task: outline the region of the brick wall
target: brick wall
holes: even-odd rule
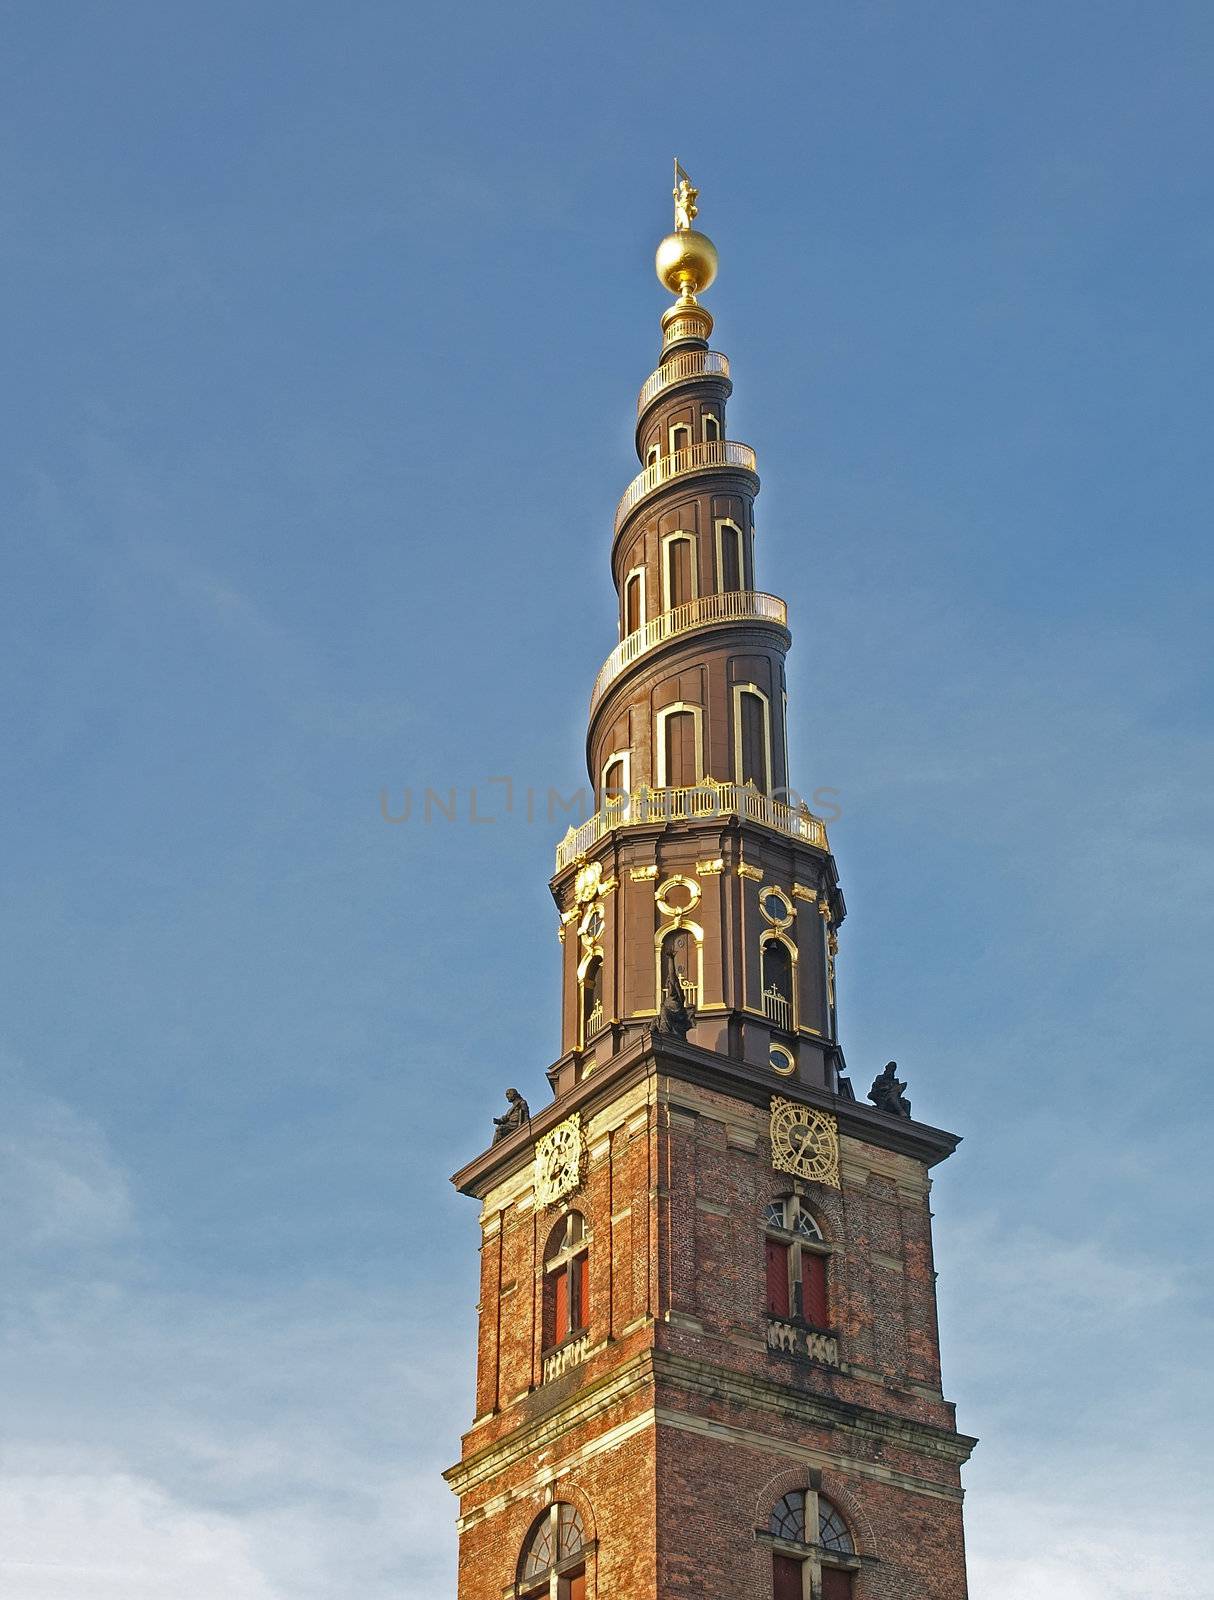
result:
[[[839,1338],[839,1368],[769,1348],[764,1303],[764,1207],[794,1183],[771,1168],[765,1107],[655,1073],[588,1119],[584,1182],[568,1200],[536,1213],[529,1166],[520,1168],[484,1195],[477,1416],[451,1479],[461,1510],[459,1600],[511,1595],[518,1555],[534,1517],[554,1498],[575,1500],[596,1543],[586,1593],[616,1600],[770,1600],[771,1548],[760,1532],[775,1501],[814,1472],[848,1519],[862,1562],[855,1579],[855,1600],[965,1600],[959,1469],[971,1442],[956,1435],[952,1408],[940,1395],[927,1171],[921,1161],[847,1137],[841,1146],[842,1186],[796,1185],[828,1244],[831,1322]],[[590,1325],[584,1356],[544,1382],[540,1305],[544,1243],[569,1204],[584,1214],[590,1238]]]

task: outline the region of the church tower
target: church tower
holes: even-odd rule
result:
[[[482,1204],[476,1413],[448,1482],[459,1497],[459,1600],[966,1600],[960,1469],[971,1449],[941,1391],[929,1202],[931,1167],[955,1149],[957,1137],[914,1120],[891,1062],[863,1103],[853,1096],[839,1045],[833,968],[845,909],[825,826],[792,792],[787,764],[785,659],[791,640],[784,601],[758,587],[754,507],[759,488],[755,450],[729,436],[730,361],[709,347],[714,319],[697,298],[716,277],[717,251],[695,225],[697,192],[676,163],[675,229],[657,249],[658,278],[678,297],[662,316],[660,363],[640,388],[635,432],[640,468],[615,510],[610,564],[619,603],[619,639],[592,685],[586,743],[596,811],[559,843],[551,886],[558,913],[563,994],[561,1055],[548,1072],[554,1098],[532,1114],[516,1093],[492,1143],[452,1180]]]

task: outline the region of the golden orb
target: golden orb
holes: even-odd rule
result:
[[[655,267],[658,278],[672,292],[692,296],[708,288],[717,276],[718,254],[713,242],[704,234],[690,229],[673,232],[663,239],[657,249]]]

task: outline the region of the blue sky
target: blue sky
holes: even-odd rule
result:
[[[563,820],[526,822],[525,791],[578,786],[587,691],[614,638],[609,519],[630,475],[634,393],[655,362],[662,295],[650,271],[676,152],[694,175],[723,269],[709,300],[737,382],[730,430],[760,450],[759,580],[790,601],[794,777],[840,794],[833,836],[849,906],[839,965],[844,1046],[858,1082],[896,1055],[919,1115],[966,1136],[935,1187],[946,1388],[981,1445],[966,1476],[974,1600],[1127,1600],[1212,1591],[1208,1277],[1211,848],[1211,82],[1214,18],[1205,4],[804,3],[659,14],[646,7],[80,3],[6,6],[0,57],[0,279],[7,315],[3,480],[4,953],[0,965],[0,1249],[4,1253],[0,1585],[11,1600],[429,1600],[454,1591],[454,1503],[439,1478],[470,1418],[476,1218],[446,1176],[483,1142],[507,1082],[540,1103],[557,1041],[557,942],[546,882]],[[382,820],[427,786],[458,789],[458,820]]]

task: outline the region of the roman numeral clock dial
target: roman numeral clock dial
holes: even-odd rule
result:
[[[839,1186],[839,1153],[837,1121],[832,1115],[776,1095],[771,1102],[770,1136],[773,1168],[805,1179]]]

